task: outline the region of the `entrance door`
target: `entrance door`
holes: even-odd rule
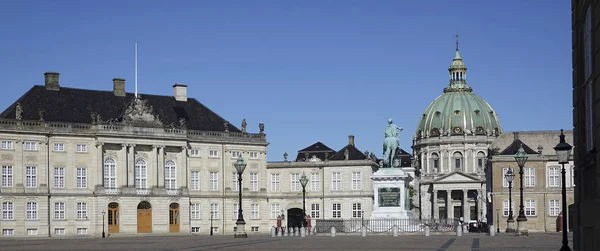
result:
[[[294,228],[297,227],[302,227],[302,223],[304,219],[304,215],[302,209],[298,208],[290,208],[292,209],[288,209],[288,211],[287,226],[290,227]]]
[[[171,203],[169,207],[169,231],[172,232],[178,232],[180,231],[179,214],[179,204],[177,203]]]
[[[119,231],[119,225],[120,221],[119,216],[119,204],[115,202],[111,202],[108,206],[108,213],[107,217],[108,221],[108,233],[118,233]]]
[[[138,204],[137,209],[137,231],[140,233],[151,233],[152,231],[152,212],[151,205],[148,201],[143,201]]]
[[[462,206],[454,206],[454,218],[455,220],[459,220],[461,216],[462,217],[463,217]],[[466,220],[468,219],[463,219]]]

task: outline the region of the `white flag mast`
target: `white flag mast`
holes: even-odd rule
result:
[[[137,59],[138,61],[137,50],[137,41],[135,44],[135,97],[137,100],[138,94],[138,69],[137,71],[138,66]]]

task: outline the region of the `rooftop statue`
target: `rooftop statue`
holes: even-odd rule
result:
[[[393,124],[392,118],[388,119],[388,124],[385,130],[385,136],[383,148],[384,158],[384,164],[388,167],[393,167],[394,163],[394,160],[397,156],[397,149],[401,146],[398,137],[399,133],[404,129]]]

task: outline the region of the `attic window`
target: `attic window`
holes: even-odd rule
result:
[[[434,136],[439,136],[440,134],[440,132],[438,128],[433,128],[431,131],[431,135]]]
[[[424,119],[428,116],[425,114],[423,114],[422,117]]]
[[[440,116],[441,112],[440,111],[436,111],[435,114],[435,116]]]
[[[495,112],[493,111],[488,112],[491,114],[492,114]]]
[[[459,115],[460,114],[460,110],[455,110],[454,113],[455,115]]]
[[[481,110],[475,110],[474,113],[478,115],[479,115],[480,111]]]

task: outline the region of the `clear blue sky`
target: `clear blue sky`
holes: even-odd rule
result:
[[[258,123],[264,122],[269,143],[268,160],[282,160],[284,151],[294,157],[299,150],[319,140],[337,151],[347,144],[347,135],[354,134],[358,149],[373,151],[381,157],[384,128],[389,117],[405,129],[401,134],[401,147],[409,151],[419,117],[429,103],[441,94],[448,81],[447,69],[454,55],[455,33],[459,32],[461,53],[468,67],[468,84],[494,108],[505,131],[520,130],[572,129],[572,117],[570,1],[513,0],[509,1],[373,1],[327,0],[279,1],[67,1],[17,0],[0,2],[0,71],[1,81],[0,106],[3,110],[33,85],[42,84],[44,71],[59,71],[62,86],[93,89],[112,90],[112,77],[126,78],[127,91],[134,91],[134,42],[139,41],[139,89],[141,93],[172,95],[172,86],[175,82],[188,84],[188,96],[194,97],[239,127],[242,119],[246,117],[249,131],[258,132]]]

